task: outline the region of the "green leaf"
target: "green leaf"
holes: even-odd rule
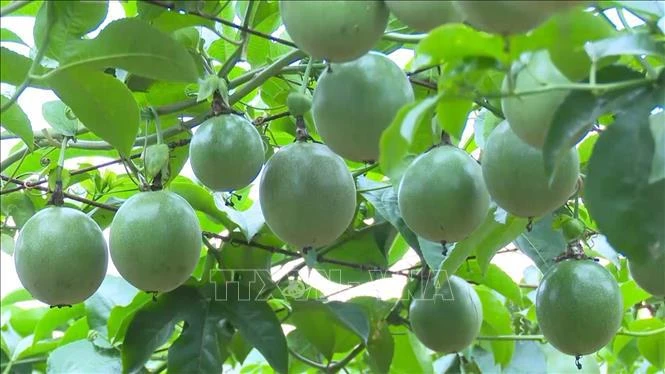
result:
[[[14,249],[14,238],[4,233],[1,234],[0,235],[0,246],[2,251],[9,255],[13,255]]]
[[[505,368],[505,372],[519,374],[528,374],[536,372],[541,373],[547,372],[547,364],[546,357],[541,348],[541,344],[531,341],[518,341],[514,342],[515,347],[515,352],[509,365]],[[570,372],[577,372],[577,370],[574,366],[574,357],[570,357],[571,361]]]
[[[637,346],[640,352],[651,364],[660,369],[665,368],[665,332],[661,333],[637,338]],[[630,331],[647,331],[659,329],[665,327],[665,323],[660,318],[650,318],[648,319],[642,319],[634,321],[630,324]]]
[[[123,83],[107,74],[86,68],[66,70],[53,75],[47,81],[57,95],[73,112],[84,125],[94,133],[115,147],[121,155],[129,156],[138,131],[139,121],[139,111],[137,103],[131,93]]]
[[[483,286],[476,286],[475,288],[481,302],[483,310],[483,325],[487,324],[495,334],[500,335],[509,334],[513,333],[512,321],[510,313],[506,307],[499,298],[495,295],[493,291]],[[506,367],[510,362],[514,351],[515,345],[515,341],[492,341],[491,343],[495,362],[501,364],[502,367]]]
[[[177,373],[210,373],[221,372],[224,359],[222,353],[225,349],[223,337],[219,330],[219,322],[223,316],[216,307],[216,303],[213,299],[210,303],[202,302],[198,303],[196,309],[191,311],[186,318],[187,323],[183,331],[176,341],[168,349],[168,370]]]
[[[5,28],[0,28],[0,40],[4,42],[13,42],[27,46],[27,45],[17,34],[10,30]]]
[[[660,207],[665,206],[665,180],[650,184],[649,179],[655,148],[649,121],[650,112],[657,105],[661,105],[665,100],[663,86],[657,86],[632,100],[631,106],[616,116],[615,123],[607,128],[599,137],[589,162],[585,187],[584,202],[599,229],[607,238],[612,247],[630,260],[641,261],[648,259],[650,249],[662,248],[665,244],[665,215]]]
[[[651,184],[655,183],[665,178],[665,112],[661,110],[661,112],[654,114],[649,117],[650,129],[655,143],[654,146],[654,153],[648,182]]]
[[[169,186],[169,190],[185,198],[194,209],[203,213],[217,222],[223,224],[226,228],[231,230],[238,226],[229,218],[227,214],[218,209],[211,193],[204,188],[183,177],[177,177]]]
[[[217,299],[213,306],[219,310],[241,334],[245,340],[259,351],[276,372],[286,373],[289,367],[288,363],[289,359],[286,340],[279,321],[269,305],[264,301],[253,299],[245,299],[238,296],[247,294],[247,290],[236,288],[231,283],[227,283],[223,299]]]
[[[122,278],[117,276],[107,275],[96,292],[89,298],[85,302],[88,323],[90,327],[100,332],[105,336],[110,338],[107,328],[108,321],[115,306],[125,306],[130,304],[139,291]]]
[[[21,228],[27,221],[30,217],[36,213],[36,209],[32,200],[27,195],[24,191],[16,192],[8,195],[4,195],[0,201],[0,210],[3,214],[3,215],[12,217],[18,228]],[[4,120],[5,116],[3,114],[2,119]]]
[[[554,258],[563,253],[566,249],[566,241],[561,230],[555,230],[552,228],[553,214],[548,214],[533,224],[532,230],[521,235],[515,240],[515,244],[521,252],[527,255],[536,265],[544,275],[554,263]]]
[[[471,100],[463,99],[443,99],[438,102],[436,109],[437,118],[442,129],[458,141],[461,140],[462,135],[467,122],[468,115],[471,110],[473,102]]]
[[[624,310],[628,310],[638,303],[648,299],[652,296],[648,292],[644,290],[633,280],[628,281],[623,283],[620,286],[623,302]]]
[[[479,148],[484,149],[486,140],[494,128],[499,125],[503,119],[498,117],[488,110],[483,108],[478,116],[474,122],[474,137],[475,141]]]
[[[482,284],[498,292],[513,302],[517,305],[522,305],[522,293],[518,285],[513,281],[511,277],[495,264],[490,264],[486,272],[483,275],[477,260],[472,259],[467,261],[465,265],[461,266],[458,270],[456,275],[473,282],[477,284]]]
[[[635,33],[631,34],[624,34],[619,36],[588,43],[583,46],[592,61],[597,61],[604,57],[626,55],[642,55],[653,56],[665,59],[665,49],[662,44],[657,42],[650,34],[644,33]]]
[[[33,299],[29,292],[26,289],[20,288],[8,293],[4,296],[0,302],[0,307],[5,308],[18,302],[31,300]]]
[[[3,112],[0,120],[1,126],[20,137],[30,149],[34,149],[34,137],[30,122],[27,116],[18,104],[19,103],[15,103]],[[10,99],[4,96],[0,96],[0,101],[1,105],[5,105]]]
[[[450,23],[438,27],[430,31],[427,36],[423,40],[419,42],[416,48],[416,62],[414,68],[429,65],[436,65],[453,62],[457,62],[467,57],[473,57],[478,56],[494,58],[500,61],[507,62],[508,56],[505,51],[503,39],[500,36],[481,32],[461,23]]]
[[[227,206],[223,203],[218,203],[218,199],[215,200],[218,209],[225,213],[228,217],[242,232],[247,242],[251,241],[254,237],[265,225],[265,220],[260,205],[258,201],[254,202],[249,209],[242,211],[236,210],[229,206]]]
[[[483,272],[486,271],[488,265],[491,259],[497,251],[513,241],[518,235],[524,231],[527,223],[526,219],[516,217],[508,215],[504,223],[498,222],[495,217],[498,208],[490,209],[484,222],[465,239],[456,243],[453,249],[440,265],[439,270],[439,274],[453,274],[464,262],[469,255],[475,251],[480,266]]]
[[[63,102],[59,100],[44,102],[42,105],[42,114],[51,127],[61,134],[67,136],[73,136],[76,134],[78,127],[78,122],[76,118],[70,118],[72,117],[70,113],[68,113],[69,109]]]
[[[379,163],[382,171],[393,180],[398,181],[403,171],[408,165],[404,158],[411,151],[417,153],[425,149],[413,149],[414,144],[426,144],[429,139],[429,144],[423,148],[433,145],[432,138],[431,115],[440,97],[436,96],[434,97],[429,97],[421,101],[407,104],[399,110],[392,122],[384,131],[380,140],[380,150]]]
[[[182,287],[162,295],[154,302],[150,302],[135,315],[128,327],[123,344],[122,359],[123,372],[134,372],[140,370],[156,349],[164,344],[171,337],[176,323],[197,313],[200,309],[203,300],[200,294],[194,289],[187,287]]]
[[[395,348],[394,340],[387,325],[382,325],[370,338],[367,344],[367,350],[369,357],[370,366],[378,373],[388,373],[392,362]]]
[[[152,301],[151,295],[140,291],[134,298],[128,306],[117,306],[111,309],[111,313],[109,314],[107,327],[109,340],[115,343],[124,340],[127,329],[136,313],[144,307],[147,304]]]
[[[432,357],[429,355],[428,350],[418,339],[418,338],[407,329],[402,329],[393,335],[394,341],[394,355],[391,367],[391,373],[400,374],[411,374],[415,373],[432,374],[433,370]]]
[[[546,372],[557,373],[564,373],[573,370],[577,373],[584,374],[600,374],[600,371],[598,363],[593,355],[588,355],[580,357],[580,362],[582,366],[581,370],[574,369],[574,363],[571,359],[571,356],[561,353],[549,344],[541,344],[540,347],[543,352],[546,356],[547,366]]]
[[[20,85],[26,78],[32,64],[32,60],[5,47],[0,47],[0,58],[3,62],[0,66],[0,81],[6,83],[16,86]]]
[[[87,317],[80,318],[70,325],[64,333],[59,343],[61,347],[62,346],[78,340],[87,339],[90,328],[87,322]],[[107,345],[108,345],[105,340],[101,340]]]
[[[620,110],[631,105],[635,98],[643,94],[649,88],[645,87],[639,87],[607,92],[601,95],[596,95],[590,91],[572,91],[563,101],[555,113],[545,139],[543,150],[544,167],[547,175],[552,175],[558,163],[563,159],[571,148],[581,141],[599,117],[606,113]],[[600,76],[599,81],[610,81],[614,82],[626,79],[637,79],[642,78],[641,74],[622,66],[611,66],[598,72]]]
[[[99,373],[117,373],[121,372],[122,368],[121,360],[115,349],[101,349],[95,346],[89,340],[80,340],[60,347],[55,350],[48,356],[46,373],[86,373],[90,372]]]
[[[445,258],[444,253],[444,246],[440,243],[430,241],[420,237],[417,238],[420,251],[422,254],[428,267],[431,269],[438,269]],[[447,244],[445,250],[448,251],[448,246]]]
[[[386,241],[394,232],[393,227],[386,222],[383,224],[377,224],[360,232],[353,232],[346,234],[340,239],[339,244],[334,244],[324,257],[326,259],[340,261],[377,268],[383,270],[388,268],[387,260],[384,254],[383,248],[387,245]],[[384,277],[384,273],[380,271],[372,271],[355,269],[323,261],[316,265],[316,269],[327,279],[340,284],[354,284],[366,282],[379,279]]]
[[[154,28],[144,21],[134,18],[126,18],[114,21],[105,27],[95,39],[80,41],[72,45],[57,71],[61,71],[84,66],[97,69],[104,69],[110,66],[120,68],[134,74],[147,78],[158,80],[190,82],[197,82],[198,72],[193,59],[185,47],[180,44],[167,34]],[[141,35],[140,43],[127,43],[127,35]]]
[[[85,315],[85,309],[83,304],[76,304],[69,308],[65,308],[49,309],[39,321],[34,329],[33,336],[33,346],[39,341],[43,339],[52,339],[52,332],[63,325],[67,325],[70,320],[74,320]]]
[[[108,1],[84,2],[76,2],[64,1],[62,2],[47,2],[40,8],[36,17],[33,31],[35,43],[38,48],[42,48],[44,41],[48,38],[48,47],[46,53],[50,57],[60,58],[71,46],[71,42],[80,38],[86,34],[96,29],[105,20],[108,10]],[[51,27],[48,26],[50,18],[53,23]]]
[[[365,335],[365,331],[369,332],[369,323],[363,310],[357,304],[350,308],[337,305],[330,306],[317,300],[299,300],[291,303],[293,312],[289,320],[304,337],[327,359],[331,359],[335,352],[346,352],[361,341]],[[325,325],[325,329],[320,328]]]

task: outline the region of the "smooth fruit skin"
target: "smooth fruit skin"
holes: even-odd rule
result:
[[[492,199],[502,208],[516,216],[523,217],[538,217],[551,212],[565,203],[575,190],[579,174],[579,160],[576,148],[571,148],[564,157],[554,173],[553,183],[549,186],[549,178],[545,175],[542,151],[528,145],[514,134],[505,120],[492,131],[486,142],[481,161],[483,176],[489,193]]]
[[[665,296],[665,251],[661,248],[659,252],[647,261],[640,262],[629,260],[628,262],[631,275],[637,284],[642,288],[655,296],[661,297]]]
[[[555,13],[583,3],[583,1],[517,1],[511,0],[505,1],[464,0],[453,2],[466,21],[475,28],[485,32],[507,35],[524,33],[537,27]]]
[[[373,161],[377,160],[379,155],[379,143],[382,132],[388,127],[401,107],[406,104],[414,101],[414,93],[406,75],[396,64],[385,55],[375,52],[371,52],[357,60],[341,64],[332,64],[331,71],[325,71],[319,79],[313,98],[312,114],[318,132],[325,144],[336,153],[347,159],[360,162]]]
[[[557,90],[522,96],[509,96],[502,98],[501,103],[505,117],[514,133],[525,142],[534,147],[542,149],[552,121],[559,106],[571,91],[568,90]],[[535,53],[530,56],[526,65],[519,63],[513,64],[513,71],[516,75],[513,89],[516,93],[535,90],[547,85],[562,85],[571,83],[553,64],[547,51],[543,50]],[[504,78],[502,89],[506,92],[510,90],[508,78]]]
[[[398,189],[398,202],[400,211],[407,226],[420,236],[431,241],[440,241],[455,242],[465,238],[482,223],[488,213],[490,198],[483,180],[481,166],[464,151],[449,145],[441,145],[417,157],[405,172]]]
[[[175,193],[163,190],[137,193],[124,202],[113,219],[110,231],[110,249],[112,261],[122,277],[137,288],[146,291],[168,292],[183,284],[190,276],[198,262],[202,244],[200,224],[195,212],[186,200]]]
[[[215,191],[231,191],[243,188],[250,184],[258,175],[265,161],[265,150],[261,136],[255,127],[243,117],[233,114],[229,114],[211,118],[205,121],[193,135],[190,145],[190,163],[194,174],[204,185]]]
[[[541,331],[550,344],[563,353],[571,355],[584,355],[593,353],[599,350],[611,341],[621,324],[623,313],[623,302],[618,284],[611,274],[599,264],[591,260],[564,260],[551,268],[543,278],[537,290],[536,301],[536,313]]]
[[[463,18],[452,2],[448,1],[414,0],[386,0],[385,2],[392,14],[402,22],[414,30],[422,32],[428,32],[437,27],[444,24],[461,22]]]
[[[409,319],[412,330],[420,341],[429,348],[440,353],[447,353],[458,352],[469,346],[479,334],[483,319],[482,306],[476,291],[464,280],[456,276],[451,276],[448,281],[441,285],[438,289],[434,287],[433,280],[430,280],[424,291],[410,303]]]
[[[276,236],[288,243],[299,248],[324,246],[331,243],[343,233],[352,221],[355,212],[356,202],[355,182],[344,161],[324,145],[315,143],[296,142],[285,146],[272,156],[266,165],[260,182],[259,199],[266,223]]]
[[[299,48],[316,59],[324,59],[331,62],[344,62],[356,59],[368,52],[379,40],[386,28],[389,16],[389,11],[383,1],[373,0],[358,1],[354,0],[350,1],[337,0],[333,1],[306,1],[280,0],[279,5],[281,17],[287,33]]]
[[[17,273],[22,285],[35,298],[50,305],[70,305],[82,302],[91,296],[100,286],[106,274],[108,263],[108,249],[102,231],[95,221],[80,211],[72,208],[51,206],[39,211],[29,219],[21,229],[15,246],[14,259]]]

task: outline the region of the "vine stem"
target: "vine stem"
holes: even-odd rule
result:
[[[302,80],[302,83],[300,89],[300,93],[304,94],[307,89],[309,82],[309,81],[314,58],[310,57],[307,64]]]
[[[492,336],[479,336],[475,339],[480,340],[487,340],[491,341],[493,340],[506,341],[529,340],[533,340],[537,341],[546,342],[546,338],[542,335],[496,335]],[[616,335],[630,336],[635,337],[646,337],[655,335],[665,333],[665,326],[657,329],[646,331],[631,331],[622,329],[616,332]]]
[[[9,15],[10,14],[18,10],[31,2],[30,0],[15,0],[8,5],[0,9],[0,17]]]
[[[385,186],[380,186],[362,189],[358,189],[357,192],[360,193],[368,192],[385,189],[390,188],[393,186],[391,185],[383,185]]]
[[[149,108],[153,116],[153,118],[155,125],[157,140],[157,144],[162,144],[163,142],[163,137],[161,125],[161,122],[158,114],[154,107],[149,107]]]
[[[656,78],[658,74],[651,64],[644,58],[640,56],[634,56],[634,58],[645,70],[647,74],[647,77],[652,78]],[[622,7],[621,7],[616,9],[618,17],[621,23],[625,29],[632,34],[636,33],[627,21],[624,14],[624,11],[629,11]]]
[[[416,44],[423,40],[428,34],[406,34],[394,32],[390,32],[384,34],[382,38],[385,40],[393,41],[403,43],[412,44]]]
[[[372,163],[374,164],[370,164],[362,168],[352,171],[352,176],[355,178],[360,176],[378,167],[378,163]]]

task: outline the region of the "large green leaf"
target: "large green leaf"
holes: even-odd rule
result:
[[[633,280],[628,280],[630,281],[625,282],[620,285],[620,289],[622,296],[624,310],[630,310],[635,304],[648,299],[652,296],[648,292],[643,289]]]
[[[407,104],[399,110],[392,122],[389,126],[383,133],[380,140],[380,150],[379,163],[382,171],[393,180],[396,185],[408,163],[405,158],[409,152],[416,153],[420,153],[428,147],[434,144],[432,134],[432,114],[440,97],[436,96],[430,97],[418,102]]]
[[[78,127],[78,122],[75,118],[71,118],[67,115],[68,108],[62,101],[56,100],[43,103],[42,106],[42,115],[53,129],[66,136],[73,136],[76,134]]]
[[[32,60],[5,47],[0,47],[0,60],[2,60],[2,64],[0,64],[0,81],[6,83],[16,86],[20,85],[26,78],[32,64]]]
[[[259,202],[255,201],[248,210],[240,211],[224,204],[217,204],[218,209],[227,214],[230,220],[234,222],[243,234],[247,242],[251,241],[254,237],[265,225],[265,220]]]
[[[504,42],[500,36],[486,33],[478,31],[471,27],[460,23],[450,23],[438,27],[428,33],[427,37],[420,41],[416,48],[416,67],[428,65],[434,65],[459,61],[467,57],[472,57],[479,56],[492,58],[502,61],[508,61],[508,55],[504,47]]]
[[[71,46],[70,41],[78,39],[97,28],[106,17],[108,10],[108,1],[87,1],[83,2],[65,1],[57,2],[46,2],[40,9],[37,15],[33,31],[35,42],[38,48],[42,47],[46,37],[48,37],[48,48],[46,52],[47,56],[51,57],[60,58],[65,51]],[[48,24],[52,18],[53,25],[49,28]]]
[[[483,286],[476,286],[475,288],[481,302],[483,310],[483,327],[485,332],[489,332],[498,335],[513,334],[512,320],[508,310],[499,298],[495,295],[493,291]],[[495,362],[501,364],[502,367],[506,367],[510,362],[514,351],[515,345],[515,341],[492,341],[491,343]]]
[[[566,249],[566,241],[561,231],[552,229],[553,214],[548,214],[533,224],[532,231],[521,234],[515,241],[515,245],[525,254],[530,257],[544,275],[550,267],[554,265],[554,258],[563,253]]]
[[[7,42],[13,42],[27,46],[27,44],[14,32],[8,29],[4,28],[0,28],[0,41]]]
[[[496,216],[499,212],[499,209],[495,207],[489,211],[485,221],[465,239],[457,243],[444,260],[439,268],[440,277],[446,274],[453,274],[463,264],[467,257],[475,251],[480,267],[484,273],[491,259],[497,251],[511,242],[526,229],[527,220],[510,215],[501,210],[506,216],[499,222]]]
[[[606,237],[613,248],[631,260],[643,261],[649,258],[649,251],[661,249],[665,244],[665,194],[665,179],[655,183],[649,183],[655,146],[650,126],[649,116],[654,107],[665,102],[664,90],[661,84],[635,98],[632,105],[616,117],[615,123],[607,128],[599,137],[589,162],[587,178],[585,184],[584,202],[600,230]]]
[[[80,340],[60,347],[49,354],[47,362],[47,373],[110,373],[108,374],[121,372],[122,368],[120,357],[115,349],[102,349],[97,347],[87,340]]]
[[[3,112],[0,118],[0,124],[6,129],[20,137],[30,149],[34,149],[34,137],[30,121],[19,105],[15,103]],[[4,96],[0,96],[0,105],[6,105],[4,104],[10,100]]]
[[[552,175],[558,163],[567,155],[569,150],[583,138],[601,115],[610,112],[619,111],[626,107],[630,107],[634,99],[645,92],[648,87],[639,87],[607,92],[601,95],[596,95],[590,91],[572,91],[559,106],[553,118],[546,136],[543,151],[544,167],[547,175]],[[610,66],[598,72],[598,82],[614,82],[624,80],[642,78],[642,75],[626,67],[620,66]]]
[[[456,275],[460,276],[467,280],[478,284],[482,284],[498,292],[518,305],[522,305],[522,293],[518,285],[513,281],[511,277],[495,264],[490,264],[487,270],[483,275],[477,260],[471,259],[459,268]]]
[[[124,84],[110,75],[87,68],[81,67],[76,69],[69,69],[50,76],[48,82],[56,94],[73,112],[84,125],[94,133],[115,147],[121,155],[129,156],[131,150],[137,134],[139,123],[139,108],[133,96]]]
[[[37,343],[39,340],[52,338],[52,332],[62,326],[68,324],[70,320],[77,319],[85,314],[85,307],[81,304],[76,304],[70,308],[65,308],[49,309],[39,321],[34,329],[33,341],[33,345]]]
[[[533,341],[515,341],[517,342],[510,342],[515,345],[514,355],[508,366],[504,369],[506,373],[524,374],[535,373],[543,373],[547,372],[547,362],[546,357],[541,348],[541,344]],[[570,372],[577,372],[577,370],[574,366],[574,357],[571,357],[571,361]]]
[[[429,353],[427,348],[418,340],[418,338],[407,329],[402,329],[393,334],[394,342],[394,355],[391,367],[391,373],[400,374],[411,374],[415,373],[430,374],[434,372],[433,369],[432,358]]]
[[[390,369],[393,358],[395,347],[394,339],[387,325],[381,325],[370,338],[367,344],[368,359],[371,367],[378,373],[388,373]]]
[[[665,48],[662,44],[657,42],[649,33],[634,33],[632,34],[625,34],[615,37],[586,43],[584,47],[586,51],[592,60],[597,61],[603,57],[625,55],[641,55],[654,56],[665,60]]]
[[[471,110],[473,102],[467,99],[444,99],[439,101],[436,108],[437,118],[442,129],[458,141],[461,140],[462,135],[467,122],[468,115]]]
[[[211,193],[202,187],[179,175],[173,182],[169,184],[168,189],[186,199],[191,206],[196,210],[206,214],[208,216],[217,222],[223,224],[226,228],[230,230],[236,227],[235,223],[230,219],[227,214],[218,209]]]
[[[117,67],[150,79],[191,82],[195,82],[198,77],[197,69],[193,59],[184,47],[167,34],[154,28],[144,21],[134,18],[125,18],[113,22],[106,26],[95,39],[79,41],[74,43],[63,58],[62,64],[56,71],[73,69],[83,66],[99,69],[104,69],[108,67]],[[141,39],[134,42],[128,42],[127,35],[140,35]]]
[[[246,298],[241,295],[247,295],[248,291],[234,286],[238,285],[227,283],[224,295],[217,295],[212,307],[229,320],[232,325],[236,328],[247,342],[258,350],[276,372],[284,373],[288,372],[288,363],[289,359],[286,340],[279,321],[269,305],[264,301],[253,298]]]
[[[665,332],[658,333],[645,337],[641,337],[637,338],[637,346],[641,354],[653,365],[657,368],[661,369],[665,369]],[[633,321],[630,325],[630,330],[635,331],[647,331],[665,328],[665,324],[660,318],[650,318]]]
[[[176,323],[185,319],[191,324],[190,320],[200,319],[199,313],[205,302],[200,294],[194,288],[180,287],[175,290],[160,296],[155,302],[150,302],[135,315],[128,327],[123,344],[122,357],[123,372],[134,372],[140,370],[156,349],[164,344],[171,337]]]
[[[131,303],[134,298],[139,291],[122,278],[111,275],[107,275],[97,291],[89,298],[85,302],[88,323],[90,327],[102,333],[103,335],[108,337],[107,327],[109,318],[114,307],[119,306],[125,306]]]

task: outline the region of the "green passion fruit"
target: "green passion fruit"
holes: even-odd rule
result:
[[[569,90],[555,90],[536,94],[530,94],[522,96],[507,96],[501,99],[501,104],[505,117],[514,133],[525,142],[534,147],[542,149],[552,121],[559,106],[570,92]],[[553,65],[547,50],[522,56],[529,61],[525,64],[521,61],[513,65],[512,70],[515,79],[513,89],[515,93],[530,91],[549,85],[567,84],[571,82]],[[508,92],[510,88],[508,76],[503,80],[503,91]]]
[[[300,49],[317,59],[324,59],[331,62],[344,62],[356,59],[368,52],[381,37],[386,28],[389,16],[389,11],[383,1],[376,0],[356,1],[303,1],[281,0],[279,6],[282,20],[287,33]]]
[[[267,163],[260,181],[259,200],[266,223],[276,236],[295,247],[315,247],[330,244],[342,234],[352,221],[356,205],[356,193],[354,179],[341,158],[324,145],[316,143],[297,142],[285,146],[273,155]]]
[[[563,205],[574,192],[576,187],[579,174],[579,160],[576,148],[571,148],[566,154],[555,171],[551,185],[545,173],[542,151],[528,145],[515,135],[506,121],[502,121],[492,132],[486,142],[481,161],[484,180],[491,198],[502,208],[516,216],[523,217],[537,217],[548,213]]]
[[[379,155],[379,143],[382,132],[388,127],[401,107],[414,100],[414,93],[406,75],[396,64],[385,55],[375,52],[371,52],[352,62],[331,65],[331,69],[322,74],[314,91],[312,112],[316,128],[323,141],[331,150],[347,159],[360,162],[373,161],[377,160]]]
[[[615,279],[604,267],[592,260],[565,260],[554,265],[544,276],[537,290],[536,301],[536,315],[542,332],[550,344],[563,353],[571,355],[584,355],[596,352],[611,341],[621,324],[623,313],[623,302],[619,287]]]
[[[428,240],[454,242],[464,239],[484,221],[489,208],[490,198],[483,180],[481,166],[464,151],[449,145],[443,145],[434,148],[416,158],[406,170],[399,185],[398,194],[399,209],[407,226],[419,235]]]
[[[512,0],[504,1],[465,0],[453,2],[468,24],[481,31],[506,35],[524,33],[537,27],[555,13],[583,3],[585,1],[516,1]]]
[[[22,285],[36,299],[50,305],[70,305],[82,302],[91,296],[100,286],[106,274],[108,263],[108,249],[102,231],[95,221],[80,211],[72,208],[51,206],[41,210],[27,220],[20,232],[15,247],[14,258],[17,274]]]
[[[441,353],[450,353],[460,351],[469,346],[479,334],[483,319],[482,306],[476,291],[464,280],[456,276],[452,276],[439,287],[435,287],[433,279],[429,281],[420,294],[412,300],[409,310],[409,322],[415,335],[426,347]]]
[[[123,203],[112,221],[110,232],[110,250],[113,263],[123,278],[139,289],[152,292],[168,292],[183,284],[190,276],[198,262],[202,245],[201,230],[196,213],[185,199],[172,192],[163,190],[137,193]]]
[[[290,92],[287,97],[287,107],[289,111],[292,116],[301,116],[305,114],[310,111],[312,104],[312,100],[307,94],[299,92]]]
[[[262,138],[254,125],[243,117],[233,114],[228,114],[214,117],[207,120],[199,127],[191,139],[190,148],[190,161],[193,173],[201,182],[209,188],[216,191],[231,191],[243,188],[250,184],[258,175],[265,160],[265,151]]]
[[[661,297],[665,296],[665,250],[660,249],[660,251],[646,260],[642,261],[628,260],[630,272],[633,278],[638,285],[645,290],[655,296]]]
[[[561,227],[564,236],[567,241],[577,240],[581,238],[585,231],[585,225],[581,220],[571,217],[571,218],[563,222]]]
[[[457,23],[464,19],[452,2],[448,1],[414,0],[404,1],[406,0],[386,0],[385,2],[392,14],[402,22],[414,30],[422,32],[428,32],[440,25],[448,23]]]

